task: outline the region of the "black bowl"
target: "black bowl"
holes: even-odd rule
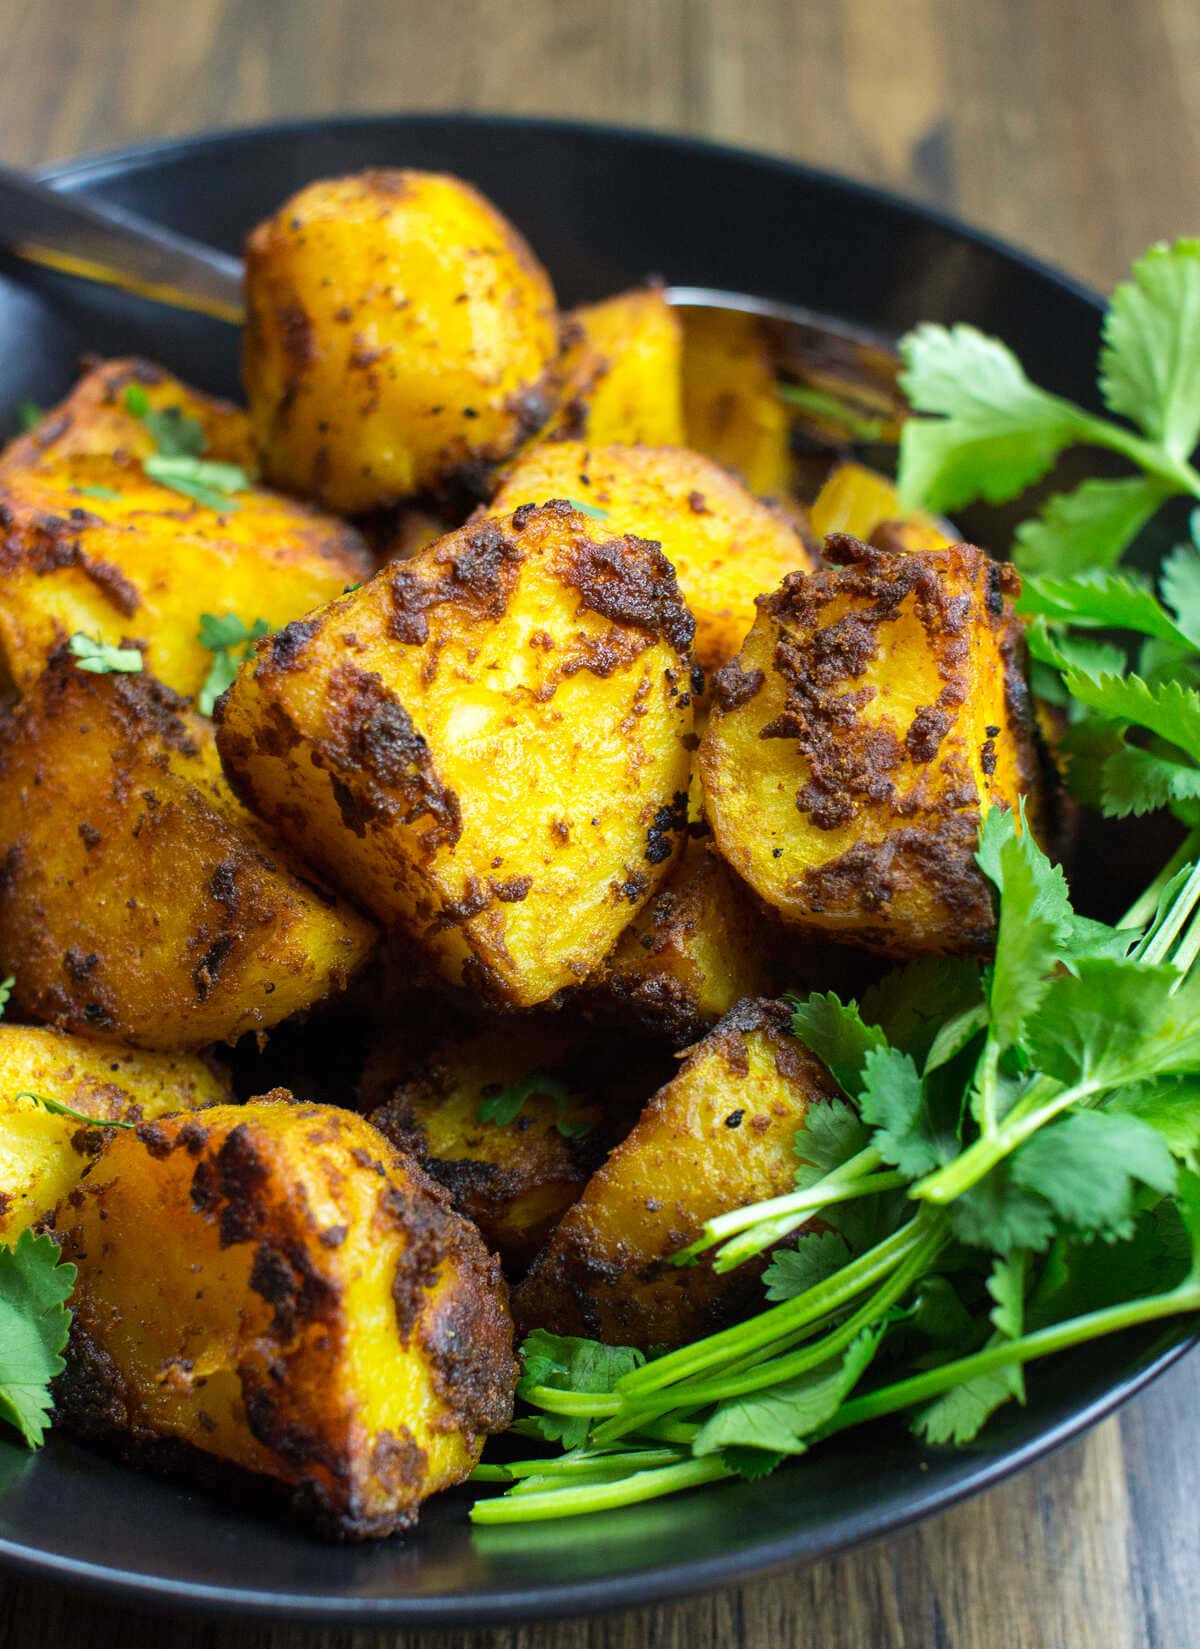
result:
[[[473,1531],[465,1489],[431,1502],[414,1536],[369,1548],[324,1547],[292,1529],[172,1483],[134,1474],[57,1436],[38,1457],[0,1442],[0,1559],[26,1572],[101,1589],[130,1601],[355,1624],[492,1623],[644,1603],[873,1539],[994,1483],[1098,1420],[1178,1357],[1188,1344],[1175,1337],[1122,1336],[1031,1371],[1029,1407],[1000,1416],[976,1446],[956,1453],[922,1450],[894,1423],[848,1434],[757,1484],[724,1484],[650,1505],[565,1524]],[[402,116],[292,124],[175,143],[78,164],[55,174],[65,188],[93,193],[232,251],[252,224],[308,179],[378,163],[446,169],[473,180],[519,224],[548,266],[564,303],[596,298],[653,273],[675,282],[760,293],[896,334],[921,319],[967,320],[1004,336],[1048,388],[1091,403],[1100,306],[1085,289],[1022,254],[932,212],[781,160],[658,134],[549,121],[466,116]],[[143,352],[211,391],[236,392],[236,335],[214,323],[48,275],[33,277],[0,263],[0,427],[12,427],[21,398],[48,403],[68,387],[81,354]]]

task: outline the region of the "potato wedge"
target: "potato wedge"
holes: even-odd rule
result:
[[[560,406],[538,439],[586,440],[593,443],[639,443],[680,446],[684,444],[681,386],[682,329],[676,312],[667,304],[660,288],[651,284],[572,311],[564,317],[564,352],[560,368],[562,381]]]
[[[886,537],[875,539],[879,548],[915,550],[935,550],[947,548],[955,541],[942,530],[942,524],[920,511],[904,516],[895,486],[888,478],[861,464],[848,462],[836,466],[808,510],[812,528],[820,540],[833,533],[845,533],[866,541],[881,531]]]
[[[48,1111],[23,1095],[36,1094],[64,1104],[88,1116],[118,1121],[139,1120],[226,1102],[232,1097],[227,1080],[205,1061],[190,1055],[148,1054],[66,1035],[48,1028],[0,1024],[0,1241],[10,1245],[22,1229],[47,1216],[77,1181],[104,1142],[105,1132]]]
[[[781,1003],[741,1003],[691,1051],[676,1077],[656,1094],[634,1128],[590,1181],[580,1200],[568,1211],[513,1297],[514,1316],[522,1334],[536,1327],[596,1337],[617,1344],[673,1347],[725,1325],[761,1297],[761,1266],[749,1265],[718,1275],[706,1261],[685,1268],[670,1265],[671,1256],[698,1236],[708,1218],[740,1205],[790,1190],[797,1165],[792,1143],[810,1105],[835,1094],[833,1078],[791,1037],[787,1010]]]
[[[548,419],[557,398],[558,321],[551,282],[520,234],[480,193],[454,177],[410,170],[377,170],[310,184],[253,231],[247,243],[244,373],[252,423],[270,480],[342,511],[364,511],[455,481],[471,485]]]
[[[761,995],[768,987],[770,951],[763,941],[763,923],[745,889],[704,839],[691,838],[671,878],[630,924],[595,979],[583,988],[582,997],[592,1014],[662,1034],[680,1048],[695,1039],[744,997]]]
[[[404,925],[445,977],[501,1005],[533,1006],[592,972],[669,869],[685,828],[689,772],[691,619],[680,598],[673,570],[655,544],[604,534],[564,503],[469,525],[273,639],[240,673],[224,702],[218,740],[226,770],[247,805],[382,921]]]
[[[601,447],[577,442],[553,442],[539,445],[509,472],[488,511],[500,517],[527,503],[563,498],[604,512],[593,531],[633,533],[659,542],[676,571],[681,591],[696,620],[695,656],[707,670],[734,656],[754,620],[756,595],[774,588],[789,571],[811,568],[813,560],[790,520],[757,500],[735,479],[703,457],[683,449],[618,446]]]
[[[75,1432],[140,1462],[212,1478],[218,1465],[234,1495],[252,1478],[287,1495],[294,1511],[328,1537],[350,1540],[376,1539],[412,1525],[422,1499],[465,1478],[478,1459],[485,1437],[510,1419],[516,1372],[504,1283],[473,1227],[450,1209],[442,1192],[361,1117],[327,1106],[298,1106],[281,1090],[248,1104],[146,1123],[116,1136],[57,1212],[63,1257],[79,1266],[67,1367],[56,1388],[57,1417]]]
[[[781,498],[791,489],[790,413],[778,393],[773,365],[754,316],[700,309],[683,310],[684,338],[682,373],[685,444],[739,474],[750,492],[761,497]]]
[[[624,1040],[618,1049],[611,1040],[545,1023],[519,1021],[450,1038],[414,1068],[410,1052],[408,1072],[369,1119],[398,1147],[414,1157],[449,1193],[456,1208],[476,1223],[487,1243],[513,1272],[525,1269],[613,1144],[633,1122],[648,1087],[632,1093],[639,1075],[668,1063],[661,1058],[652,1065]],[[364,1088],[372,1089],[378,1065],[388,1065],[390,1049],[385,1045],[364,1072]],[[519,1105],[506,1122],[487,1114],[507,1099],[503,1116]]]
[[[235,494],[220,514],[149,477],[141,465],[157,448],[143,421],[126,410],[123,396],[136,385],[156,414],[176,409],[204,426],[209,456],[253,468],[244,414],[190,390],[168,374],[142,361],[109,361],[91,370],[66,400],[0,457],[0,668],[22,692],[29,689],[53,650],[79,630],[114,646],[130,639],[143,643],[149,667],[175,691],[194,695],[208,675],[213,655],[198,641],[200,614],[235,612],[248,626],[260,617],[273,629],[331,599],[372,569],[365,546],[352,527],[255,485]]]
[[[937,552],[895,553],[839,535],[827,540],[826,556],[840,564],[807,577],[791,577],[764,602],[742,654],[715,678],[715,708],[699,754],[706,810],[721,855],[784,920],[809,932],[901,958],[924,954],[986,953],[995,937],[992,895],[973,858],[982,811],[1027,797],[1030,822],[1042,830],[1042,775],[1026,678],[1023,632],[1011,609],[1017,574],[968,544]]]
[[[163,1050],[193,1048],[271,1026],[342,987],[374,943],[371,924],[288,867],[230,793],[220,773],[210,724],[149,675],[93,675],[60,653],[30,693],[0,723],[0,975],[15,975],[14,998],[28,1014],[67,1030]]]

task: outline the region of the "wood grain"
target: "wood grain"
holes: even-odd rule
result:
[[[1149,240],[1197,230],[1200,165],[1200,7],[1188,0],[840,0],[440,0],[76,0],[67,12],[38,0],[0,0],[0,159],[28,165],[201,128],[321,112],[456,107],[560,114],[674,128],[776,151],[898,188],[1000,232],[1099,286],[1108,286]],[[0,1591],[0,1649],[294,1649],[361,1649],[381,1641],[449,1649],[1177,1649],[1200,1642],[1200,1535],[1193,1487],[1200,1450],[1200,1360],[1193,1358],[1095,1432],[1000,1489],[873,1549],[664,1608],[514,1631],[391,1637],[222,1623],[152,1621],[42,1587],[11,1583]]]

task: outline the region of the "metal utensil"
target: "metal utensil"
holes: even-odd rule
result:
[[[244,321],[242,261],[112,205],[60,190],[13,169],[0,166],[0,245],[27,262],[86,280],[102,283],[170,306],[198,311],[234,325]],[[906,408],[896,382],[899,364],[892,342],[881,335],[799,307],[742,294],[696,287],[668,286],[665,299],[683,311],[698,309],[757,316],[781,377],[844,404],[855,418],[877,422],[883,439],[892,438]],[[830,419],[808,414],[809,425],[828,428]]]

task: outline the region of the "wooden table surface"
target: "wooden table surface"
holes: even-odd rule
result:
[[[1107,287],[1150,240],[1200,230],[1200,7],[1195,0],[624,0],[78,0],[62,9],[41,0],[0,0],[0,161],[31,164],[213,126],[336,111],[464,107],[624,121],[709,135],[783,153],[892,186],[998,231],[1095,284]],[[1200,1642],[1200,1528],[1194,1482],[1200,1455],[1200,1358],[1189,1359],[1109,1422],[1007,1485],[871,1550],[663,1608],[516,1631],[431,1634],[427,1649],[727,1649],[1189,1649]],[[0,1649],[210,1649],[364,1648],[374,1634],[151,1620],[35,1586],[0,1588]]]

